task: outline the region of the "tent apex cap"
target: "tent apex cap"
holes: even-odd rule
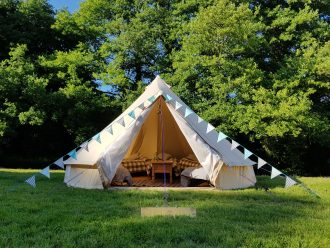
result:
[[[151,84],[156,83],[165,85],[169,88],[171,88],[171,86],[164,81],[159,75],[156,75],[155,79],[151,82]]]

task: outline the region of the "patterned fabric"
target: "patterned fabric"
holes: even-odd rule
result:
[[[146,159],[141,159],[137,160],[123,160],[121,164],[123,166],[129,170],[129,172],[145,172],[146,170],[147,174],[149,174],[151,169],[151,166]]]
[[[186,158],[182,158],[177,164],[177,165],[174,169],[177,176],[181,174],[181,170],[182,172],[185,168],[192,167],[199,167],[201,166],[199,162],[197,161],[191,160]]]

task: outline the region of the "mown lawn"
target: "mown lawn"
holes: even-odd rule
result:
[[[170,191],[170,206],[193,207],[197,209],[197,218],[181,217],[162,217],[144,218],[140,217],[140,207],[155,206],[163,206],[163,193],[156,191],[138,191],[88,190],[69,188],[62,183],[63,177],[63,172],[52,173],[50,180],[41,175],[37,177],[37,189],[21,182],[37,171],[29,170],[10,170],[0,169],[0,247],[147,247],[290,247],[330,247],[330,178],[298,178],[322,197],[318,199],[310,195],[300,187],[295,186],[286,190],[282,186],[284,182],[281,178],[269,183],[265,177],[260,177],[261,184],[272,185],[270,192],[253,189],[226,191]]]

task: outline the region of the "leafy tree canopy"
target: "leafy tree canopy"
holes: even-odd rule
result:
[[[254,0],[250,1],[208,0],[198,0],[127,1],[85,0],[73,15],[66,10],[55,12],[46,0],[5,0],[0,3],[0,131],[1,141],[0,150],[15,154],[18,147],[31,155],[37,149],[27,149],[24,144],[31,142],[38,143],[44,157],[56,155],[89,137],[112,120],[137,97],[154,77],[159,74],[172,84],[174,89],[196,112],[223,132],[227,133],[281,168],[289,168],[298,173],[329,174],[330,163],[328,153],[330,145],[329,100],[330,43],[329,39],[330,3],[326,0],[282,0],[278,1]],[[102,84],[107,85],[107,92],[99,91]],[[44,145],[52,139],[52,144]]]

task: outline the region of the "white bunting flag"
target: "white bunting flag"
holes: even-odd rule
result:
[[[122,119],[119,119],[117,123],[124,127],[125,127],[125,123],[124,118],[120,118]]]
[[[64,166],[63,157],[60,158],[54,162],[54,164],[63,169],[64,169]]]
[[[291,187],[292,186],[298,183],[289,177],[287,175],[286,177],[285,188]]]
[[[35,176],[34,174],[33,176],[32,176],[26,180],[24,181],[33,187],[35,188],[36,187]]]
[[[227,135],[223,134],[225,133],[219,132],[218,137],[217,143],[218,142],[219,142],[224,139],[227,138]]]
[[[176,100],[175,105],[175,110],[177,110],[183,106],[178,102]]]
[[[201,117],[197,116],[198,118],[198,123],[200,123],[204,121]]]
[[[87,141],[84,142],[84,143],[79,146],[84,149],[88,152],[89,152],[89,150],[88,146],[89,142]]]
[[[271,179],[272,179],[281,174],[283,173],[274,167],[272,167],[271,172]]]
[[[232,141],[231,150],[233,150],[239,146],[240,144],[233,140]]]
[[[252,155],[253,153],[247,149],[245,147],[244,150],[244,159],[246,159]]]
[[[40,175],[41,174],[47,177],[48,178],[50,178],[50,175],[49,166],[46,167],[40,171]]]
[[[206,133],[208,133],[215,129],[214,126],[209,123],[208,122],[207,127]]]
[[[264,165],[268,163],[262,159],[258,157],[258,169],[259,169]]]

